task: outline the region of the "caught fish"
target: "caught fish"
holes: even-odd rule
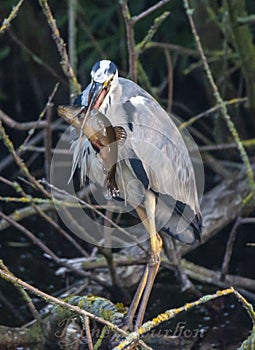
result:
[[[83,123],[86,111],[85,107],[67,106],[58,106],[58,115],[64,119],[68,123],[84,134],[90,142],[103,161],[103,171],[107,174],[104,186],[106,189],[106,196],[116,197],[119,196],[119,190],[115,178],[116,168],[116,164],[118,156],[118,143],[121,144],[125,141],[127,135],[125,129],[119,126],[113,127],[108,118],[96,109],[91,110],[85,123]]]

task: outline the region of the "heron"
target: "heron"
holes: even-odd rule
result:
[[[118,75],[118,70],[115,64],[109,60],[102,60],[94,64],[91,71],[91,82],[76,99],[73,105],[83,107],[88,111],[97,111],[105,115],[114,129],[119,128],[123,131],[121,134],[122,142],[117,143],[118,157],[114,175],[118,189],[110,193],[113,199],[121,198],[130,204],[143,224],[149,236],[150,246],[150,251],[145,269],[134,297],[129,308],[126,320],[126,328],[138,328],[142,323],[147,305],[160,264],[160,254],[162,247],[160,232],[164,232],[184,243],[191,244],[200,239],[201,233],[202,221],[195,175],[190,156],[182,136],[172,118],[151,95],[134,82]],[[81,171],[81,182],[87,177],[89,167],[96,168],[101,178],[106,176],[99,165],[101,160],[98,156],[98,146],[83,136],[82,143],[76,131],[73,135],[72,147],[73,151],[73,158],[72,175],[78,166]],[[96,176],[91,180],[97,182]],[[135,325],[132,324],[136,315]]]

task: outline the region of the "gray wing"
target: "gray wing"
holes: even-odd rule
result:
[[[120,81],[123,92],[120,106],[113,105],[114,111],[107,111],[109,119],[113,118],[111,123],[118,122],[127,130],[128,137],[124,145],[118,148],[119,155],[120,159],[125,159],[125,163],[129,169],[133,174],[133,178],[137,178],[143,183],[145,189],[149,189],[158,194],[158,202],[156,210],[156,215],[157,227],[162,228],[180,240],[187,243],[192,243],[199,238],[201,229],[201,218],[194,171],[188,150],[182,137],[178,129],[172,119],[162,108],[155,99],[137,85],[130,81],[122,78]],[[141,189],[138,185],[134,190],[142,197]],[[128,179],[124,179],[126,183]],[[129,174],[129,179],[132,178]]]
[[[199,206],[195,178],[193,166],[185,143],[177,127],[171,118],[156,101],[148,93],[132,82],[126,79],[120,78],[120,82],[125,95],[122,100],[122,104],[123,112],[116,111],[117,116],[121,115],[125,116],[122,123],[127,123],[126,129],[128,130],[129,141],[124,148],[119,147],[119,152],[127,153],[123,157],[131,156],[136,156],[141,162],[148,178],[150,188],[155,192],[173,197],[173,199],[189,205],[195,213],[199,212]]]

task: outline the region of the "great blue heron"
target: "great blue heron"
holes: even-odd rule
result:
[[[136,327],[141,325],[150,294],[160,263],[160,253],[162,246],[162,240],[157,232],[164,231],[180,241],[191,244],[200,239],[201,227],[201,216],[193,166],[187,149],[181,134],[171,118],[153,97],[135,83],[127,79],[118,77],[118,71],[114,63],[108,60],[103,60],[96,63],[91,70],[91,82],[76,100],[75,105],[84,106],[86,110],[98,111],[107,117],[113,128],[120,127],[122,131],[123,142],[117,145],[118,150],[117,165],[114,174],[118,193],[114,192],[113,197],[119,196],[133,206],[149,234],[151,251],[147,265],[128,313],[128,325],[130,327],[137,309]],[[81,141],[79,136],[73,142],[72,147],[74,151],[72,174],[78,165],[81,169],[82,177],[88,176],[88,168],[97,166],[101,161],[98,155],[101,146],[91,143],[85,138]],[[91,175],[93,181],[98,182],[92,168]],[[100,177],[104,177],[101,163]]]

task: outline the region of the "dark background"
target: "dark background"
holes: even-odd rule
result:
[[[58,119],[56,109],[59,104],[67,104],[70,100],[69,83],[61,68],[60,58],[45,17],[38,2],[26,0],[23,4],[8,30],[0,36],[0,109],[17,122],[36,121],[56,83],[61,82],[53,102],[53,122]],[[170,14],[153,37],[152,41],[176,45],[168,49],[172,64],[171,79],[173,84],[172,113],[184,121],[213,107],[216,102],[202,66],[201,59],[197,51],[182,1],[173,0],[135,24],[135,39],[137,44],[145,37],[155,18],[165,10],[170,10]],[[225,1],[205,0],[195,0],[190,3],[195,10],[194,20],[213,75],[223,100],[252,96],[251,77],[247,72],[254,72],[255,59],[245,64],[238,45],[234,38],[234,29],[230,22]],[[117,1],[91,1],[79,0],[77,14],[76,66],[74,67],[78,80],[83,88],[89,83],[91,66],[100,59],[111,59],[118,66],[120,76],[128,77],[129,72],[126,33],[120,5]],[[0,233],[0,246],[1,258],[13,273],[49,293],[55,293],[76,279],[71,273],[67,280],[55,276],[56,264],[44,258],[43,253],[18,231],[11,227]],[[138,72],[138,83],[155,96],[166,109],[169,105],[168,94],[169,82],[167,77],[169,73],[164,48],[147,48],[140,57],[140,62],[146,74],[147,82]],[[199,146],[229,143],[234,141],[218,111],[198,120],[189,131]],[[254,242],[254,223],[240,228],[234,247],[230,267],[231,273],[246,276],[254,279],[254,247],[246,245],[250,242]],[[216,270],[220,269],[232,224],[223,229],[208,243],[191,254],[188,258],[202,265]],[[23,219],[22,224],[31,230],[61,257],[69,258],[76,257],[77,253],[47,224],[39,216]],[[255,119],[253,107],[248,98],[248,103],[235,104],[229,108],[229,113],[237,129],[241,139],[254,139]],[[20,325],[29,318],[15,289],[5,282],[0,281],[0,291],[4,298],[8,297],[15,308],[18,304],[24,319],[18,321],[9,310],[5,303],[0,301],[0,323],[12,326]],[[62,37],[68,46],[68,1],[54,1],[49,3]],[[224,167],[230,164],[236,172],[242,165],[239,153],[235,148],[211,152],[216,161]],[[17,180],[21,173],[13,161],[3,165],[9,154],[7,148],[0,141],[0,165],[1,175],[12,181]],[[37,179],[45,177],[43,153],[36,156],[31,152],[25,152],[22,157],[28,165],[31,172]],[[168,309],[170,304],[181,304],[178,297],[168,300],[168,292],[165,287],[175,276],[160,275],[158,293],[162,294],[163,303]],[[222,181],[221,177],[205,160],[202,152],[205,169],[205,192],[212,188]],[[16,149],[22,144],[29,132],[14,129],[4,125]],[[131,15],[138,14],[157,2],[155,1],[129,1]],[[243,34],[243,41],[247,43],[247,55],[253,56],[255,23],[251,22],[246,27],[249,33],[249,39]],[[1,0],[0,9],[0,23],[8,16],[15,2],[8,0]],[[8,215],[23,205],[1,201],[0,209]],[[0,182],[0,196],[16,196],[14,190]],[[255,1],[247,0],[246,5],[247,16],[255,13]],[[38,195],[30,186],[23,184],[24,189],[31,195]],[[59,138],[61,130],[53,132],[53,147]],[[247,152],[252,162],[254,149],[248,146]],[[211,286],[199,286],[206,291],[211,291]],[[238,1],[228,1],[237,7]],[[248,47],[249,40],[253,49]],[[43,146],[42,140],[37,146]],[[156,305],[158,299],[154,296]]]

